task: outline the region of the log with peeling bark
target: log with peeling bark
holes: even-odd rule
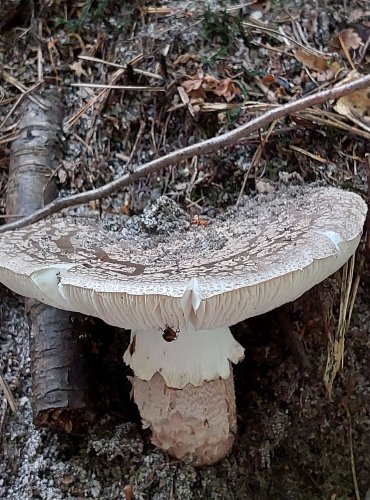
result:
[[[30,347],[34,420],[37,425],[68,432],[79,432],[89,426],[94,417],[92,397],[90,390],[85,344],[81,340],[81,315],[60,310],[47,306],[32,299],[26,299],[26,308],[30,323]],[[63,110],[60,100],[54,93],[41,99],[43,109],[29,99],[22,106],[17,139],[12,143],[6,201],[7,215],[16,216],[28,215],[56,197],[58,192],[53,176],[61,161],[61,150],[59,140],[63,117]]]

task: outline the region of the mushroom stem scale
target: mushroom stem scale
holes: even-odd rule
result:
[[[244,356],[244,349],[233,337],[229,328],[225,327],[207,331],[187,330],[175,330],[167,325],[177,336],[168,341],[163,331],[153,330],[132,330],[130,346],[125,353],[124,360],[133,370],[135,375],[132,379],[134,400],[140,412],[144,428],[152,429],[152,443],[159,447],[178,459],[191,460],[194,465],[208,465],[216,462],[228,454],[232,447],[236,430],[236,411],[234,387],[231,362],[238,363]]]
[[[229,379],[221,379],[205,382],[201,385],[196,387],[189,383],[181,390],[168,388],[160,374],[156,373],[149,381],[144,381],[137,377],[132,377],[133,394],[135,402],[139,410],[144,428],[150,428],[152,432],[151,440],[153,444],[177,459],[191,461],[193,465],[200,466],[211,465],[223,458],[230,452],[233,445],[237,429],[234,384],[231,365]]]

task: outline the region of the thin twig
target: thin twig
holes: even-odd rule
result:
[[[264,137],[260,136],[261,141],[254,154],[249,167],[244,177],[244,178],[241,190],[240,190],[236,205],[238,205],[240,202],[245,189],[246,182],[253,167],[255,172],[255,178],[256,176],[256,170],[258,169],[260,162],[263,150],[277,124],[277,120],[274,120],[270,126],[269,129]]]
[[[353,444],[353,434],[352,419],[349,407],[347,402],[341,402],[345,408],[348,420],[349,428],[349,445],[350,451],[351,469],[354,488],[355,492],[355,496],[356,500],[360,500],[361,498],[357,478],[356,470],[354,453]]]
[[[23,93],[27,93],[29,90],[24,85],[11,75],[9,74],[4,70],[0,70],[0,77],[2,78],[10,84],[14,86]],[[43,110],[47,109],[41,97],[35,95],[29,94],[28,97],[31,101],[38,105]]]
[[[260,25],[257,21],[253,23],[249,22],[244,22],[242,23],[244,27],[248,27],[260,30],[261,31],[269,33],[276,36],[280,39],[285,38],[295,45],[299,47],[305,51],[315,55],[324,56],[322,55],[328,56],[332,54],[326,54],[315,49],[309,46],[304,45],[293,38],[276,30],[266,26],[261,23]]]
[[[7,421],[8,406],[7,399],[3,396],[0,406],[0,443],[1,445],[5,429],[6,419]]]
[[[126,172],[132,161],[137,151],[139,143],[140,142],[145,129],[146,123],[143,121],[141,121],[139,130],[136,136],[135,142],[129,157],[125,165],[125,170]]]
[[[84,55],[79,55],[78,58],[81,59],[88,61],[93,62],[104,64],[110,66],[127,70],[127,66],[121,64],[115,63],[102,59]],[[163,76],[147,71],[136,68],[133,68],[133,72],[142,75],[152,78],[160,80],[163,80]]]
[[[38,76],[38,80],[39,82],[43,81],[43,60],[42,47],[40,42],[38,45],[37,56]],[[42,22],[40,19],[38,30],[39,28],[39,33],[40,41],[42,38]]]
[[[9,406],[13,413],[16,413],[18,410],[17,405],[10,389],[9,386],[6,381],[1,372],[0,373],[0,386]]]
[[[94,88],[111,89],[145,91],[165,92],[167,90],[162,87],[141,86],[125,85],[98,84],[92,83],[83,83],[79,82],[71,84],[71,86],[76,87],[85,87]]]
[[[3,120],[0,125],[0,130],[2,130],[3,129],[5,124],[9,118],[13,113],[15,110],[24,99],[25,97],[29,96],[29,94],[37,90],[44,82],[42,81],[38,81],[37,83],[28,90],[21,94],[18,98],[15,103],[7,114]]]
[[[370,134],[364,130],[359,129],[352,124],[346,123],[339,118],[339,114],[337,118],[333,118],[334,114],[320,110],[311,109],[308,112],[302,113],[302,117],[315,123],[344,130],[360,137],[362,137],[368,140],[370,139]],[[320,113],[317,112],[320,111]]]
[[[58,199],[29,216],[0,228],[0,233],[22,227],[40,220],[65,208],[82,204],[109,196],[141,178],[152,174],[168,166],[177,164],[191,157],[213,153],[223,148],[232,146],[238,141],[251,133],[268,125],[273,121],[315,105],[347,95],[353,92],[370,86],[370,74],[358,79],[288,103],[270,110],[262,115],[235,129],[216,137],[186,147],[172,152],[162,157],[144,164],[132,172],[127,173],[101,187],[88,191],[64,198]]]
[[[109,94],[110,89],[105,87],[86,104],[78,111],[66,122],[66,127],[71,128],[87,110],[91,106],[99,102],[101,106]],[[115,84],[119,79],[126,72],[126,68],[120,68],[112,74],[109,78],[108,84],[111,85]],[[139,54],[127,63],[131,65],[135,64],[141,60],[143,56]],[[96,114],[94,114],[93,124],[95,122]]]

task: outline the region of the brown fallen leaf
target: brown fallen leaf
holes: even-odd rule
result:
[[[224,97],[227,102],[229,102],[233,100],[237,95],[240,95],[240,88],[236,87],[234,83],[230,78],[226,78],[218,83],[216,87],[213,91],[214,94],[220,97]]]
[[[187,94],[193,97],[202,98],[204,99],[206,96],[206,90],[209,90],[206,85],[204,79],[204,77],[197,77],[199,78],[195,78],[184,81],[181,85],[185,90]]]
[[[227,102],[233,100],[236,96],[240,94],[240,90],[234,83],[230,77],[223,80],[219,80],[210,75],[207,75],[195,78],[184,81],[181,85],[185,90],[188,95],[194,98],[198,98],[205,99],[207,91],[219,97],[224,97]]]
[[[355,50],[361,46],[362,42],[361,38],[357,32],[352,28],[347,28],[332,36],[330,40],[330,46],[335,50],[342,50],[343,48]]]
[[[187,106],[189,112],[194,119],[197,113],[198,113],[200,108],[197,105],[193,106],[188,95],[183,87],[179,86],[178,88],[177,86],[178,93],[183,104]],[[193,98],[192,99],[193,102],[197,99]]]
[[[318,72],[317,79],[319,81],[326,81],[334,78],[341,69],[340,65],[337,61],[333,61],[332,59],[317,55],[312,54],[305,51],[301,49],[297,49],[294,53],[297,60],[309,68],[317,72]]]
[[[346,95],[338,100],[335,106],[336,111],[340,114],[346,116],[351,116],[354,109],[359,116],[370,115],[370,88],[362,90]]]
[[[261,79],[262,83],[267,86],[269,86],[275,83],[275,76],[272,74],[265,74]]]
[[[177,57],[173,64],[174,65],[186,64],[190,61],[199,62],[200,60],[200,56],[196,54],[192,53],[186,53]]]
[[[329,67],[330,59],[320,56],[312,54],[307,52],[302,49],[298,49],[294,51],[295,58],[310,69],[320,72],[325,72]]]
[[[76,479],[72,476],[65,475],[60,478],[59,477],[59,482],[63,485],[68,486],[72,484],[75,480]]]
[[[334,107],[334,108],[340,115],[348,117],[360,125],[359,120],[361,118],[363,122],[367,122],[367,127],[369,126],[370,106],[370,87],[349,94],[338,99]],[[351,71],[349,74],[341,83],[349,82],[361,76],[357,71]]]

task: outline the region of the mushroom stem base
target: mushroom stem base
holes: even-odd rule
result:
[[[157,373],[148,381],[144,381],[136,377],[132,378],[134,400],[139,409],[144,427],[152,430],[152,443],[177,459],[190,461],[196,466],[210,465],[215,463],[224,457],[230,452],[233,445],[236,431],[236,408],[232,367],[230,366],[231,376],[226,380],[221,379],[205,382],[200,386],[196,387],[188,383],[182,390],[170,388],[166,386],[161,375]]]

